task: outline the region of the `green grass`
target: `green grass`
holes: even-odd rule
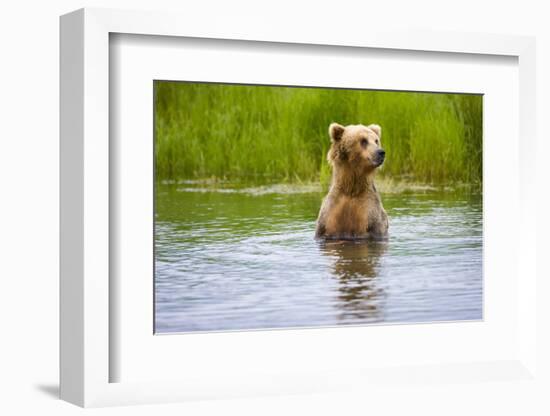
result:
[[[482,99],[481,95],[424,93],[232,85],[155,81],[155,141],[157,179],[223,178],[233,180],[301,182],[320,181],[326,183],[330,177],[330,168],[325,159],[329,147],[328,126],[333,121],[343,124],[365,124],[376,123],[382,125],[382,143],[387,153],[387,159],[379,174],[391,178],[438,184],[457,183],[480,184],[482,179]]]

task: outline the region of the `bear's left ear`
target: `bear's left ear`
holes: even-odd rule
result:
[[[372,125],[366,126],[377,134],[380,139],[381,137],[381,127],[379,125],[375,124],[370,124]]]

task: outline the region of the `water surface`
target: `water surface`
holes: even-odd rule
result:
[[[317,186],[268,185],[259,187],[227,185],[215,188],[195,183],[157,184],[155,231],[155,332],[159,333],[347,325],[472,320],[482,319],[482,208],[480,195],[449,190],[414,193],[383,194],[382,199],[390,220],[390,236],[387,242],[321,242],[314,240],[315,221],[323,195]]]

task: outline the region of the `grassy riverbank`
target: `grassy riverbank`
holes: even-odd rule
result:
[[[178,179],[210,177],[257,181],[267,178],[285,182],[328,181],[331,173],[325,158],[330,143],[327,132],[329,124],[334,121],[344,124],[375,123],[382,125],[382,142],[388,156],[380,174],[391,179],[402,179],[434,184],[455,183],[480,184],[482,177],[482,97],[478,95],[414,93],[400,92],[207,84],[156,81],[155,86],[155,143],[157,179]]]

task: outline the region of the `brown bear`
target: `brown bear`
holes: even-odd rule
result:
[[[353,125],[343,126],[333,122],[329,127],[329,133],[331,140],[331,147],[328,153],[327,159],[332,166],[333,172],[330,189],[322,204],[317,221],[316,232],[316,238],[335,239],[384,239],[388,233],[388,217],[382,205],[380,197],[374,183],[375,170],[381,166],[385,158],[385,152],[381,146],[381,127],[375,124],[367,126],[361,125]]]

